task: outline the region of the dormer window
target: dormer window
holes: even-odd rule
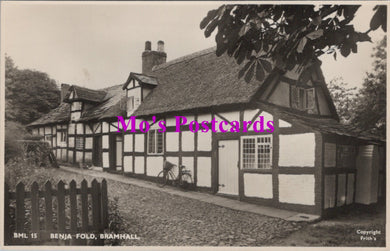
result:
[[[80,119],[81,117],[82,110],[83,104],[81,101],[75,101],[71,103],[71,121],[76,121]]]
[[[315,105],[315,88],[308,88],[300,87],[293,85],[291,87],[291,104],[292,108],[296,109],[310,113],[314,113]]]

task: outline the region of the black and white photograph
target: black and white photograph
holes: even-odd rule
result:
[[[285,250],[294,247],[348,247],[352,250],[362,247],[386,248],[387,128],[387,1],[288,1],[284,2],[266,1],[232,2],[208,1],[1,1],[1,85],[0,154],[3,158],[1,172],[1,249],[53,247],[72,248],[90,246],[124,246],[134,250],[147,247],[160,247],[164,250],[192,248],[209,250],[219,247],[277,248]]]

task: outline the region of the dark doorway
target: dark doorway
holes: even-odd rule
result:
[[[92,157],[93,165],[95,166],[102,167],[102,136],[94,136],[93,139],[93,152]]]

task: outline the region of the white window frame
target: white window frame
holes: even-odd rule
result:
[[[273,136],[272,134],[268,134],[266,135],[259,135],[241,136],[240,139],[240,168],[244,170],[271,170],[273,167],[273,154],[272,156],[273,148]],[[258,145],[263,143],[257,143],[257,138],[269,138],[270,140],[269,144],[270,146],[270,167],[268,168],[259,168],[258,165]],[[243,156],[244,144],[244,139],[255,139],[255,165],[254,163],[255,168],[244,168],[244,160]]]
[[[158,129],[153,129],[155,130],[149,130],[147,134],[147,154],[150,155],[163,155],[164,153],[164,133],[158,132]],[[150,144],[149,137],[151,131],[153,131],[155,135],[154,143],[155,147],[155,152],[149,152],[149,148]],[[162,135],[162,152],[160,153],[157,152],[158,146],[158,139],[157,135],[160,134]]]

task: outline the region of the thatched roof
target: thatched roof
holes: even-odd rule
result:
[[[107,93],[105,91],[101,90],[94,90],[83,87],[78,86],[76,85],[72,85],[69,89],[64,99],[64,102],[70,102],[69,97],[73,90],[75,92],[75,96],[72,100],[76,101],[76,100],[93,102],[94,103],[99,103],[103,101]]]
[[[253,79],[250,83],[246,83],[243,78],[238,79],[238,72],[244,66],[235,64],[234,59],[226,55],[217,57],[215,53],[215,48],[213,47],[154,67],[150,74],[158,79],[159,85],[144,100],[138,109],[133,114],[137,116],[153,115],[170,112],[177,112],[191,110],[199,108],[215,107],[217,106],[248,103],[263,83]]]

